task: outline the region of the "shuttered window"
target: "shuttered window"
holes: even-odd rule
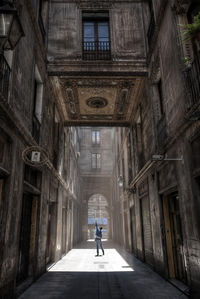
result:
[[[101,154],[95,153],[93,153],[92,156],[92,169],[100,169],[101,167]]]

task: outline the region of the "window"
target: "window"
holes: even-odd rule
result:
[[[100,131],[95,131],[97,130],[93,131],[92,132],[92,144],[95,145],[100,145]]]
[[[109,26],[109,22],[108,13],[106,12],[86,12],[84,13],[83,14],[83,59],[88,60],[103,60],[110,59],[110,47]]]
[[[5,51],[4,50],[4,54],[2,53],[0,53],[0,92],[5,99],[8,100],[9,96],[9,85],[10,75],[11,69],[6,56],[5,53],[7,53],[8,51]],[[9,51],[10,53],[12,53],[12,51]]]
[[[58,111],[57,111],[55,103],[54,104],[54,113],[53,130],[53,161],[53,166],[54,166],[56,170],[58,166],[58,160],[59,144],[60,135],[59,124],[59,120]]]
[[[45,28],[47,16],[48,6],[48,1],[44,0],[39,0],[39,5],[38,18],[38,22],[42,36],[43,40],[44,43],[45,41],[46,33]]]
[[[161,115],[165,114],[164,113],[163,104],[163,94],[162,87],[162,83],[161,79],[160,79],[157,84],[158,95],[159,97],[160,111]]]
[[[154,16],[153,5],[152,0],[150,0],[148,3],[149,6],[150,18],[148,32],[147,31],[148,43],[150,44],[154,33],[155,31],[155,20]]]
[[[35,72],[34,90],[34,94],[33,113],[33,121],[32,134],[36,141],[39,142],[40,128],[42,120],[42,113],[43,95],[43,83],[37,67],[36,65]]]
[[[100,169],[101,167],[101,154],[96,153],[92,153],[92,169]]]

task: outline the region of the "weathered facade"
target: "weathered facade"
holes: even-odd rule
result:
[[[199,222],[199,175],[198,171],[199,159],[199,121],[198,112],[200,93],[199,40],[185,41],[181,33],[181,24],[191,23],[191,16],[197,14],[200,8],[196,1],[152,1],[150,24],[146,23],[145,30],[148,37],[148,49],[147,53],[148,75],[134,105],[134,109],[132,121],[130,128],[115,132],[115,141],[117,153],[113,180],[116,187],[113,193],[112,207],[115,211],[113,217],[117,217],[119,208],[120,207],[123,226],[121,242],[138,257],[162,275],[177,285],[176,280],[181,281],[191,287],[191,298],[199,298],[200,293],[199,242],[200,227]],[[159,157],[152,159],[154,155],[163,155],[164,160],[159,161]],[[190,62],[189,66],[184,64],[188,57]],[[117,184],[120,179],[121,187]],[[118,234],[115,239],[120,239]]]
[[[79,178],[77,161],[78,139],[74,141],[74,133],[77,129],[64,128],[62,116],[60,112],[53,87],[46,70],[46,46],[47,42],[45,31],[41,31],[40,25],[47,31],[47,18],[42,21],[39,9],[39,1],[25,1],[17,1],[17,5],[25,35],[17,45],[14,51],[6,51],[0,54],[1,63],[0,94],[0,219],[1,226],[0,245],[0,290],[1,298],[12,298],[13,294],[22,290],[46,270],[46,265],[56,261],[72,247],[80,239],[79,220],[80,207],[79,196]],[[49,164],[38,169],[25,164],[22,158],[23,151],[28,147],[38,145],[48,152]],[[44,1],[46,5],[48,10],[48,1]]]
[[[65,118],[67,124],[102,125],[128,125],[131,115],[134,98],[136,97],[142,81],[147,71],[146,66],[146,57],[145,42],[143,29],[142,4],[138,1],[95,1],[55,1],[51,1],[51,5],[49,21],[48,63],[48,71],[52,78],[59,94],[59,100],[62,105]]]
[[[107,202],[108,224],[108,236],[126,248],[164,277],[191,294],[191,298],[200,298],[200,155],[199,115],[200,93],[200,46],[198,37],[184,41],[181,24],[192,23],[195,15],[200,11],[198,0],[108,0],[104,1],[80,0],[15,0],[3,2],[13,4],[19,16],[24,34],[13,51],[1,48],[0,57],[0,243],[0,298],[12,298],[21,292],[46,270],[46,266],[58,260],[77,243],[88,238],[88,202],[96,196],[100,196]],[[24,152],[31,146],[39,146],[48,158],[44,166],[39,167],[24,160]]]

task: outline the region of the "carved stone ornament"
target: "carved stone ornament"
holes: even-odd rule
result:
[[[174,10],[176,14],[186,14],[189,7],[191,3],[191,1],[189,0],[174,0],[171,6],[172,8],[172,10]]]
[[[93,97],[87,100],[87,105],[92,108],[102,108],[106,106],[107,106],[108,102],[106,99],[99,97]]]
[[[89,0],[91,1],[81,1],[78,3],[78,7],[82,9],[108,9],[112,7],[113,3],[107,0],[108,1],[103,0],[105,1],[95,1]]]

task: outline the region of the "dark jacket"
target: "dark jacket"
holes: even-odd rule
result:
[[[102,233],[98,226],[97,225],[96,223],[96,237],[97,239],[101,239],[102,237]]]

